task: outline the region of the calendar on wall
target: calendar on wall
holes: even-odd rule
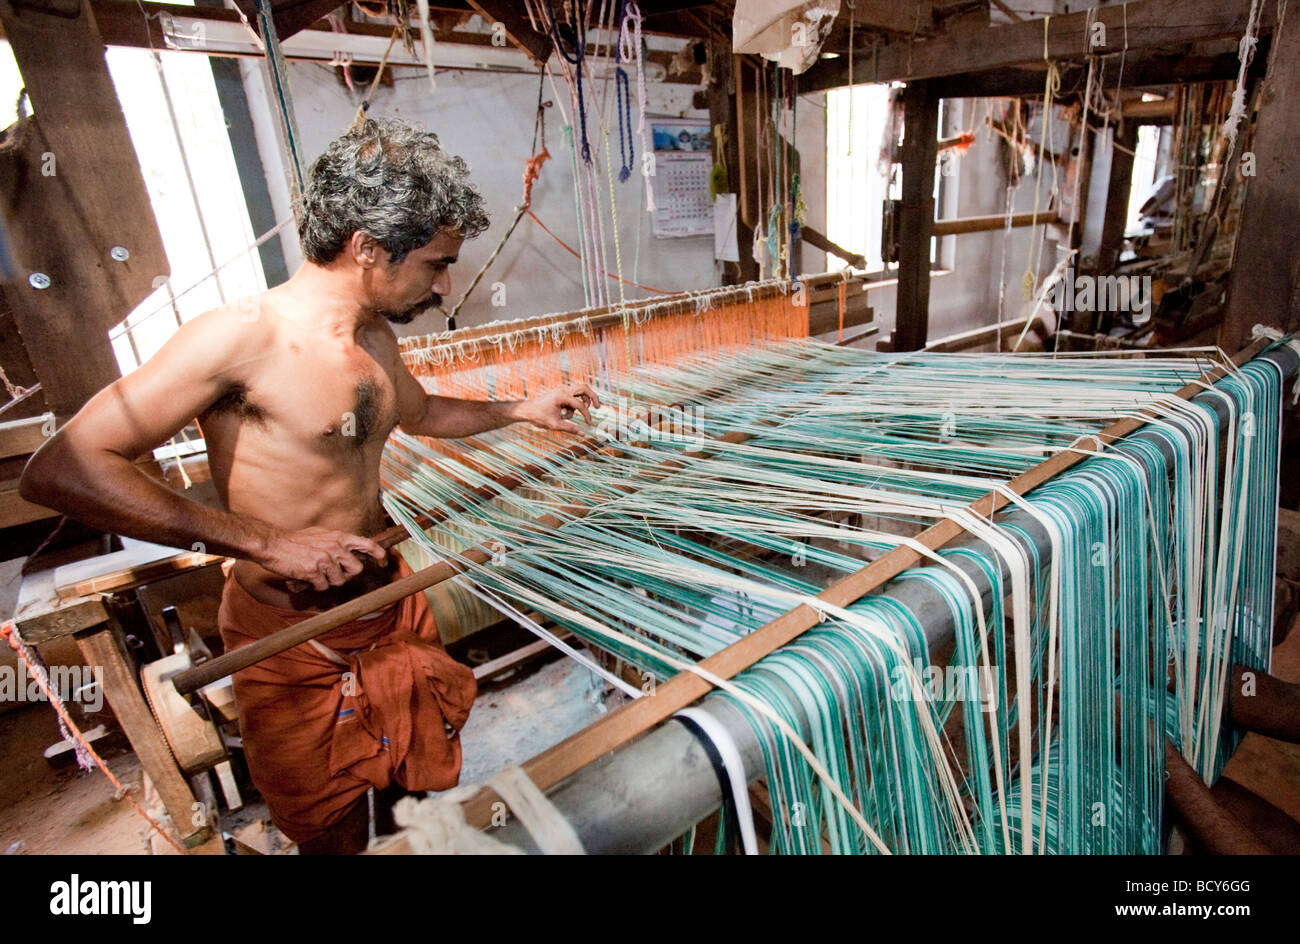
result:
[[[714,210],[710,194],[710,177],[713,165],[711,131],[707,121],[674,120],[670,122],[652,122],[653,139],[655,152],[655,171],[652,181],[656,209],[652,221],[652,233],[658,237],[680,237],[712,234],[714,230]]]

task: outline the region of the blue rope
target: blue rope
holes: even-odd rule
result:
[[[578,108],[581,131],[581,150],[584,163],[590,166],[592,162],[587,126],[583,85],[583,61],[585,57],[585,8],[583,0],[574,0],[574,55],[568,52],[560,35],[553,0],[547,0],[548,12],[547,27],[556,49],[564,59],[576,66]]]
[[[632,172],[631,166],[634,160],[634,147],[632,138],[630,92],[628,75],[620,65],[616,70],[616,108],[618,113],[620,157],[623,163],[618,175],[620,183],[628,180]]]

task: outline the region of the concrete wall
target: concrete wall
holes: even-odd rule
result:
[[[448,304],[454,303],[496,246],[512,219],[521,195],[523,165],[530,154],[538,86],[536,73],[440,71],[437,94],[431,94],[421,70],[398,68],[395,85],[378,89],[370,114],[417,121],[437,133],[445,149],[464,158],[488,204],[493,228],[463,247]],[[579,261],[526,216],[457,318],[461,326],[583,308],[586,304]],[[615,182],[618,240],[624,278],[657,289],[675,291],[721,285],[720,267],[713,259],[711,237],[654,238],[638,173],[624,183]],[[937,257],[955,271],[934,281],[931,295],[930,338],[995,322],[1005,236],[996,231],[946,238]],[[1003,214],[1006,195],[999,140],[981,129],[986,107],[981,100],[948,101],[942,135],[976,128],[977,143],[957,161],[957,173],[947,180],[941,217]],[[317,64],[290,63],[290,78],[303,150],[309,162],[352,122],[360,96],[340,83],[333,70]],[[576,249],[580,237],[574,208],[574,149],[565,146],[559,107],[547,108],[547,145],[552,155],[533,191],[533,211],[564,242]],[[802,184],[808,224],[825,232],[827,199],[825,169],[826,114],[824,94],[798,96],[797,144],[803,157]],[[245,60],[242,67],[277,219],[289,214],[289,190],[262,65]],[[1032,231],[1023,227],[1006,237],[1006,320],[1019,316],[1022,303],[1020,284],[1030,248]],[[707,118],[707,111],[691,109],[693,86],[652,81],[647,88],[651,116]],[[892,330],[895,304],[893,287],[871,294],[883,335]],[[827,254],[804,244],[800,269],[804,274],[826,271]],[[1033,178],[1026,178],[1012,196],[1015,213],[1034,209]],[[410,335],[442,330],[443,318],[434,312],[399,330]],[[611,94],[605,100],[611,152],[617,152],[617,123]],[[1050,233],[1041,253],[1039,273],[1049,272],[1057,257]],[[589,105],[588,126],[595,147],[605,150],[594,105]],[[291,272],[301,260],[293,235],[286,232],[285,253]],[[567,88],[558,80],[543,87],[543,100],[553,100],[558,87],[568,108]],[[505,306],[493,307],[491,284],[505,283]],[[608,182],[602,180],[600,195],[606,226],[610,217]],[[623,286],[629,301],[651,294],[633,286]],[[615,267],[612,233],[606,229],[609,269]],[[617,282],[607,280],[611,296],[617,298]],[[1047,207],[1046,178],[1040,206]]]
[[[489,231],[463,246],[449,299],[453,304],[492,252],[513,219],[522,194],[522,171],[531,151],[539,81],[536,73],[439,71],[437,94],[432,94],[421,70],[397,69],[395,86],[378,89],[369,114],[416,121],[438,134],[443,147],[466,160],[494,223]],[[586,303],[578,260],[526,216],[457,318],[460,326],[582,308]],[[614,181],[623,278],[669,292],[720,284],[714,260],[712,236],[663,239],[652,236],[639,171],[640,139],[634,143],[639,170],[626,182]],[[351,123],[359,101],[325,66],[290,63],[290,81],[304,153],[310,162]],[[560,108],[547,108],[546,144],[551,154],[533,191],[533,212],[564,242],[576,249],[580,241],[575,211],[573,150],[565,145]],[[707,119],[708,112],[691,109],[693,86],[653,82],[646,87],[650,115]],[[274,124],[269,120],[258,130],[263,157],[273,189],[287,212],[287,196],[274,137]],[[610,272],[615,266],[607,180],[602,177],[600,189]],[[617,163],[618,134],[612,82],[606,104],[610,152]],[[406,335],[442,330],[443,318],[434,312],[400,329]],[[589,101],[588,135],[602,154],[606,143],[594,107]],[[250,101],[267,102],[261,74],[246,75]],[[506,305],[497,308],[490,304],[492,282],[504,282]],[[624,285],[627,299],[646,297],[650,292]],[[556,99],[549,80],[543,90],[544,101]],[[568,108],[567,88],[557,79],[564,107]],[[617,282],[608,280],[611,297],[617,297]],[[295,246],[286,254],[300,259]]]

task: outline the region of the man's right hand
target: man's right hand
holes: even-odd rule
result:
[[[377,542],[360,536],[326,528],[311,527],[293,532],[281,532],[268,540],[263,550],[255,558],[256,563],[270,571],[294,581],[310,584],[316,591],[324,591],[333,586],[340,586],[360,574],[364,566],[363,556],[368,556],[381,564],[388,554]]]

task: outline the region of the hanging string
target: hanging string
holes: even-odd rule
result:
[[[572,20],[570,24],[572,35],[571,47],[564,42],[556,14],[553,0],[546,0],[546,14],[543,18],[544,24],[552,39],[556,50],[564,60],[575,66],[576,78],[576,109],[580,123],[580,140],[581,152],[584,163],[590,167],[592,161],[587,126],[585,97],[583,85],[583,68],[586,52],[586,26],[587,8],[585,0],[572,0]]]
[[[1253,58],[1258,39],[1258,33],[1262,11],[1262,0],[1252,0],[1246,30],[1239,43],[1238,53],[1239,59],[1239,68],[1235,86],[1231,98],[1231,105],[1227,119],[1222,125],[1221,132],[1228,140],[1228,149],[1222,163],[1227,166],[1235,150],[1240,123],[1246,116],[1246,73]]]
[[[1049,54],[1049,16],[1044,17],[1044,60],[1047,66],[1040,132],[1042,143],[1036,168],[1033,214],[1031,218],[1031,227],[1036,227],[1039,213],[1043,162],[1049,160],[1047,145],[1048,126],[1052,119],[1053,98],[1060,89],[1060,75]],[[1040,242],[1032,240],[1026,270],[1022,278],[1022,295],[1025,301],[1033,300],[1039,261]]]
[[[626,14],[620,25],[620,56],[624,61],[634,61],[638,91],[638,118],[637,133],[640,139],[643,157],[642,166],[643,187],[646,198],[646,213],[653,213],[656,209],[650,172],[649,158],[652,153],[647,143],[645,124],[647,108],[647,98],[641,34],[642,15],[637,4],[631,0],[625,4]]]
[[[137,812],[151,825],[152,831],[158,834],[182,856],[187,852],[140,804],[129,790],[119,781],[80,730],[70,716],[59,693],[52,689],[47,672],[38,654],[22,641],[12,620],[5,619],[0,626],[0,634],[23,662],[29,675],[36,683],[55,711],[58,718],[61,733],[66,741],[73,745],[79,766],[87,770],[93,766],[99,768],[114,787],[116,799],[126,798]]]

